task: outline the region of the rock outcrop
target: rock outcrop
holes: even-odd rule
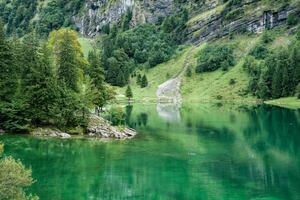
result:
[[[135,136],[137,134],[135,130],[125,127],[116,127],[111,125],[111,123],[104,119],[95,115],[92,115],[87,129],[88,133],[87,133],[89,137],[101,138],[105,138],[124,139],[131,138]]]
[[[271,29],[279,25],[286,23],[287,18],[290,13],[295,13],[299,14],[296,8],[291,6],[286,6],[274,11],[275,10],[264,10],[263,7],[257,10],[247,14],[242,14],[234,19],[228,20],[225,15],[226,12],[222,12],[220,8],[216,5],[213,9],[202,14],[203,16],[198,19],[193,20],[188,24],[186,32],[186,41],[190,43],[197,44],[201,43],[201,42],[225,36],[231,33],[242,32],[256,33],[260,33],[267,29]],[[259,5],[257,0],[249,0],[249,1],[242,6],[242,7],[237,9],[243,10],[243,7],[250,6],[254,7],[257,5]]]
[[[132,12],[132,16],[131,25],[134,26],[138,24],[147,22],[151,23],[155,23],[161,18],[170,15],[173,7],[173,0],[114,0],[116,1],[108,0],[87,0],[84,7],[82,11],[79,15],[74,17],[75,23],[81,34],[92,37],[96,35],[102,29],[104,25],[111,23],[116,23],[120,22],[123,16],[128,10]]]

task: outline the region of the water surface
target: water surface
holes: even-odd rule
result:
[[[180,108],[173,105],[149,105],[137,104],[126,108],[127,115],[126,122],[141,133],[133,140],[100,142],[91,140],[75,140],[41,139],[18,136],[1,136],[0,140],[5,143],[5,154],[19,159],[28,167],[32,168],[33,176],[36,180],[30,191],[37,194],[41,200],[117,199],[160,199],[164,200],[173,199],[238,199],[300,199],[300,111],[267,106],[250,107],[231,105],[184,105]]]

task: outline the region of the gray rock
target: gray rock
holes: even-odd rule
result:
[[[126,139],[134,137],[137,134],[135,130],[125,127],[122,129],[120,129],[117,127],[112,126],[110,123],[102,118],[95,115],[92,115],[90,119],[90,122],[87,129],[88,131],[88,135],[89,137],[102,138],[109,138],[122,139]]]
[[[92,37],[96,35],[101,29],[105,25],[109,23],[117,23],[121,21],[122,17],[128,10],[132,10],[132,18],[131,25],[135,26],[139,24],[147,22],[152,23],[156,23],[160,17],[164,17],[170,15],[174,4],[173,0],[142,0],[144,1],[136,0],[117,0],[113,1],[109,0],[87,0],[84,8],[82,12],[78,15],[73,18],[77,27],[80,30],[81,34]]]

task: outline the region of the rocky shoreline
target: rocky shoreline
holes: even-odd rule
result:
[[[87,128],[87,133],[81,136],[86,138],[105,139],[129,139],[134,137],[137,133],[136,131],[127,127],[118,127],[112,126],[110,122],[102,118],[95,115],[91,115],[90,121]],[[78,135],[72,135],[55,128],[45,127],[47,128],[36,128],[31,131],[30,134],[31,135],[39,137],[47,137],[58,138],[67,139],[77,137],[78,139]]]

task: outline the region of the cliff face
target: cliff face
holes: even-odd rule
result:
[[[131,25],[134,26],[138,24],[147,22],[152,23],[156,23],[159,19],[167,16],[171,14],[174,5],[172,0],[113,0],[87,0],[82,11],[79,15],[74,17],[75,24],[82,34],[88,36],[93,36],[97,34],[101,29],[105,25],[109,23],[115,23],[119,22],[124,14],[129,10],[132,12],[132,16]]]
[[[299,14],[297,7],[292,3],[278,4],[274,6],[271,2],[267,5],[263,3],[269,1],[251,0],[240,0],[238,4],[231,5],[229,0],[226,4],[216,0],[199,1],[193,0],[181,1],[185,3],[175,3],[175,0],[86,0],[84,7],[78,15],[74,17],[75,23],[81,34],[92,37],[99,33],[104,25],[114,23],[120,22],[125,13],[129,10],[132,12],[132,19],[130,23],[132,27],[142,23],[155,23],[164,18],[172,14],[176,14],[176,8],[179,6],[186,7],[189,11],[190,19],[187,24],[186,29],[186,42],[198,44],[196,43],[224,36],[234,32],[246,32],[259,33],[268,28],[272,28],[278,25],[285,23],[289,14],[294,12]],[[299,0],[288,0],[294,2]]]
[[[211,39],[218,38],[222,37],[231,33],[241,32],[256,33],[260,33],[266,29],[271,29],[277,26],[285,23],[290,13],[294,13],[299,15],[299,11],[296,7],[292,5],[288,5],[273,9],[267,8],[263,5],[257,0],[249,0],[244,3],[238,7],[238,6],[231,8],[231,10],[227,9],[225,4],[222,5],[214,4],[212,8],[202,13],[191,18],[187,24],[186,35],[186,41],[192,43],[197,44]]]

